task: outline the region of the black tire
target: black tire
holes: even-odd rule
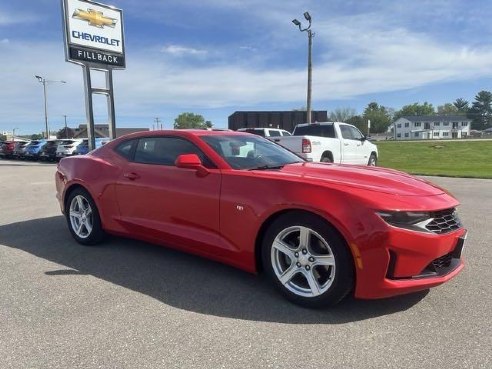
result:
[[[338,303],[352,291],[354,284],[354,267],[353,260],[346,243],[336,230],[327,222],[314,214],[296,211],[282,215],[269,226],[262,241],[262,261],[264,270],[277,289],[289,300],[299,305],[311,308],[332,306]],[[307,241],[307,247],[299,241],[303,235]],[[332,265],[328,265],[331,259]],[[279,239],[283,242],[278,244]],[[317,288],[312,288],[313,284]]]
[[[377,166],[377,158],[376,154],[372,153],[371,154],[368,161],[368,166]]]
[[[333,161],[331,157],[327,155],[324,155],[322,156],[320,161],[323,162],[329,163],[333,163]]]
[[[69,230],[75,240],[82,245],[95,245],[101,242],[105,235],[102,227],[99,213],[96,205],[90,194],[84,188],[77,188],[69,194],[66,202],[65,211],[66,218]],[[76,229],[79,225],[80,227]]]

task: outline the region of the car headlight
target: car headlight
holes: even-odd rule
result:
[[[393,226],[406,229],[423,232],[430,232],[425,226],[434,220],[430,212],[397,211],[382,211],[377,213],[385,222]]]

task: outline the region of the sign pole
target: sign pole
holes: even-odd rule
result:
[[[92,89],[91,76],[91,72],[89,66],[82,66],[84,77],[85,102],[86,112],[87,128],[87,132],[89,143],[89,150],[93,150],[95,147],[95,132],[94,125],[93,102]]]
[[[116,139],[116,129],[115,114],[114,97],[113,82],[112,69],[109,69],[106,73],[106,83],[108,91],[107,98],[108,107],[109,125],[109,139]]]

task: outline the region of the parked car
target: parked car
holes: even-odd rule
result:
[[[13,158],[18,159],[24,159],[25,151],[26,151],[26,147],[29,143],[29,141],[17,141],[15,144],[14,149],[12,155]]]
[[[291,137],[280,137],[274,138],[274,141],[303,157],[308,161],[323,162],[327,162],[375,166],[377,164],[378,156],[377,146],[367,140],[367,138],[354,126],[349,124],[338,122],[320,122],[318,123],[312,123],[300,124],[296,126]]]
[[[58,145],[63,140],[48,140],[42,149],[39,155],[39,159],[45,161],[55,161],[56,159],[56,152]]]
[[[466,234],[456,212],[458,201],[446,191],[424,180],[390,169],[308,162],[280,146],[264,138],[246,133],[197,130],[164,131],[141,132],[121,137],[86,155],[64,158],[59,163],[55,177],[58,201],[73,238],[81,244],[90,245],[102,242],[106,233],[134,238],[169,246],[216,260],[252,272],[265,271],[277,289],[289,299],[304,306],[314,307],[335,304],[353,291],[357,298],[380,298],[423,290],[442,284],[458,274],[463,268],[461,254]]]
[[[84,139],[76,148],[74,154],[75,155],[84,155],[88,153],[89,151],[89,141],[88,139]],[[96,149],[102,146],[110,141],[110,139],[108,138],[95,138],[95,147]]]
[[[38,140],[33,140],[25,147],[24,158],[27,159],[35,160],[39,159],[40,154],[43,148],[46,144],[48,140],[42,139]]]
[[[15,146],[16,142],[14,141],[5,141],[0,147],[0,157],[5,158],[9,158],[13,157],[13,153]]]
[[[83,139],[65,139],[58,143],[56,153],[56,157],[57,159],[61,159],[61,158],[74,155],[76,150],[77,146],[83,142]]]
[[[240,132],[245,132],[255,134],[264,137],[271,137],[288,136],[292,136],[290,135],[292,134],[287,131],[282,129],[270,128],[241,128],[237,130]]]

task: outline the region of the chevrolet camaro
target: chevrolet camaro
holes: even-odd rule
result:
[[[73,238],[83,245],[92,245],[102,242],[105,234],[128,237],[167,246],[209,258],[254,273],[265,272],[276,288],[291,301],[309,307],[335,305],[351,292],[356,298],[381,298],[423,290],[442,284],[457,275],[464,268],[461,256],[466,233],[456,213],[458,201],[445,190],[429,182],[398,171],[383,168],[307,162],[281,146],[258,136],[240,132],[196,130],[175,130],[136,133],[119,138],[84,156],[64,158],[59,162],[56,174],[57,198]]]

